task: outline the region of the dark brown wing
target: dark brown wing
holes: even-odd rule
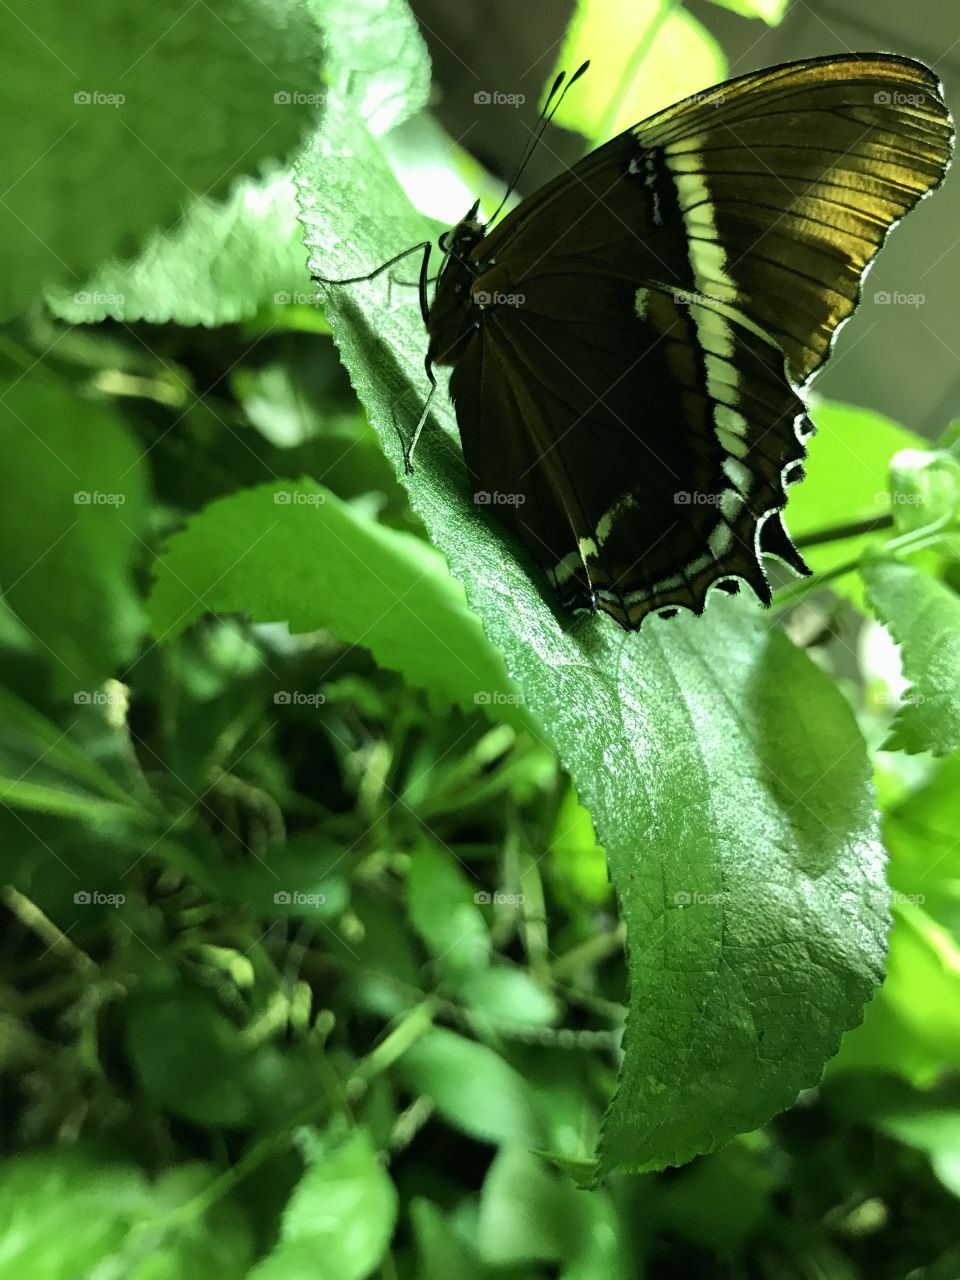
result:
[[[653,281],[636,285],[584,269],[577,259],[551,259],[535,264],[518,259],[508,269],[523,281],[523,302],[492,307],[453,370],[451,385],[476,501],[487,503],[518,535],[553,582],[563,606],[604,609],[626,628],[637,627],[647,612],[683,606],[701,612],[709,586],[721,579],[746,579],[764,601],[770,597],[758,550],[774,551],[802,572],[805,568],[785,536],[777,512],[785,503],[784,471],[804,456],[805,406],[787,381],[780,349],[733,309],[713,302],[694,302]]]
[[[710,584],[742,579],[769,598],[759,556],[766,551],[805,571],[781,524],[785,482],[797,476],[809,425],[796,390],[827,358],[834,333],[855,307],[864,273],[892,225],[942,180],[951,155],[952,127],[935,75],[911,60],[874,54],[809,60],[749,75],[676,105],[614,139],[521,204],[471,249],[472,296],[432,333],[437,353],[457,341],[451,385],[472,482],[548,572],[565,606],[599,607],[632,628],[650,611],[684,606],[700,611]]]
[[[792,379],[802,384],[825,361],[836,329],[857,306],[862,278],[892,226],[942,181],[952,155],[953,127],[937,76],[921,63],[891,55],[857,54],[790,63],[741,77],[669,108],[612,140],[519,205],[473,251],[477,262],[581,250],[587,221],[618,224],[662,260],[658,278],[733,303],[782,345]],[[632,217],[623,211],[622,187],[635,197]],[[587,213],[590,198],[602,203]]]

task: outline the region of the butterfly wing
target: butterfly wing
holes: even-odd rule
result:
[[[575,191],[604,199],[603,186],[640,177],[644,206],[629,224],[638,236],[655,234],[668,281],[735,304],[782,345],[793,380],[803,384],[828,356],[835,331],[857,306],[862,278],[892,227],[943,180],[953,152],[953,126],[937,76],[921,63],[891,55],[863,54],[805,60],[746,75],[670,107],[605,144],[509,214],[476,250],[479,258],[562,252],[577,245],[583,224],[562,216]]]
[[[777,513],[785,503],[784,473],[804,457],[803,437],[809,429],[802,402],[785,376],[782,354],[774,343],[724,304],[691,302],[660,284],[602,280],[574,265],[545,260],[538,265],[510,264],[523,272],[524,304],[494,308],[452,373],[451,386],[476,501],[488,502],[524,542],[568,608],[601,608],[631,629],[650,611],[683,606],[701,612],[708,587],[719,580],[744,579],[766,601],[770,592],[758,558],[756,540],[803,572],[805,567],[785,536]]]
[[[741,578],[769,598],[759,553],[771,552],[804,571],[780,521],[786,483],[796,472],[809,426],[796,390],[827,358],[834,332],[857,304],[862,276],[892,225],[941,180],[949,162],[953,132],[936,77],[920,64],[882,54],[798,62],[745,77],[673,107],[614,139],[518,206],[472,250],[471,300],[460,317],[473,336],[459,343],[451,384],[473,490],[489,499],[551,577],[564,605],[602,608],[630,628],[651,611],[685,606],[699,611],[711,584]]]

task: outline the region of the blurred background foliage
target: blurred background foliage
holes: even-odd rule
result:
[[[0,1070],[3,1092],[0,1275],[22,1278],[328,1277],[332,1280],[607,1280],[674,1275],[954,1280],[960,1273],[960,801],[955,547],[928,529],[955,519],[960,463],[927,379],[898,382],[903,425],[857,405],[821,401],[809,479],[790,497],[791,530],[805,538],[820,590],[778,597],[785,627],[849,700],[870,750],[895,903],[886,981],[824,1076],[777,1119],[684,1166],[579,1188],[616,1086],[627,998],[624,932],[592,823],[515,680],[418,520],[353,392],[310,282],[291,169],[296,150],[322,124],[326,87],[347,80],[405,189],[426,217],[448,223],[480,194],[494,203],[511,161],[489,142],[552,78],[588,52],[595,64],[535,163],[570,158],[626,122],[728,75],[727,43],[768,40],[803,1],[725,0],[725,5],[584,0],[541,31],[526,104],[473,112],[483,144],[449,120],[480,82],[470,62],[489,66],[496,26],[451,34],[424,4],[424,34],[444,72],[430,95],[409,14],[392,5],[372,41],[364,5],[235,3],[221,12],[160,5],[141,18],[101,0],[81,23],[66,5],[0,19],[12,97],[3,197],[4,317],[0,346],[6,495],[1,510],[0,812],[5,868]],[[883,367],[886,316],[859,317],[840,345]],[[894,537],[920,554],[856,574],[858,557]],[[820,544],[815,535],[845,522],[881,522],[893,509],[897,526]],[[914,261],[958,255],[907,224]],[[877,405],[861,373],[847,398]],[[956,18],[929,40],[960,41]],[[956,327],[936,330],[955,359]],[[956,222],[952,187],[938,216]],[[868,610],[889,619],[902,653]]]

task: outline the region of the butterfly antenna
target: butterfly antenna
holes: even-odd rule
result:
[[[493,223],[499,215],[516,186],[536,147],[570,89],[590,66],[589,60],[582,64],[568,80],[565,72],[561,71],[556,78],[548,94],[534,130],[523,151],[499,206],[489,220],[488,225]]]

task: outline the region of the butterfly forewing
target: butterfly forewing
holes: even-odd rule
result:
[[[892,225],[941,180],[950,159],[952,128],[935,76],[920,64],[880,54],[796,63],[748,76],[669,109],[606,144],[525,201],[444,268],[430,320],[432,360],[454,365],[451,386],[473,490],[520,537],[567,607],[601,608],[632,629],[652,610],[701,609],[710,585],[742,580],[769,599],[760,554],[772,553],[804,572],[780,519],[788,482],[798,477],[810,426],[796,388],[828,357],[833,335],[858,302],[862,276]]]

